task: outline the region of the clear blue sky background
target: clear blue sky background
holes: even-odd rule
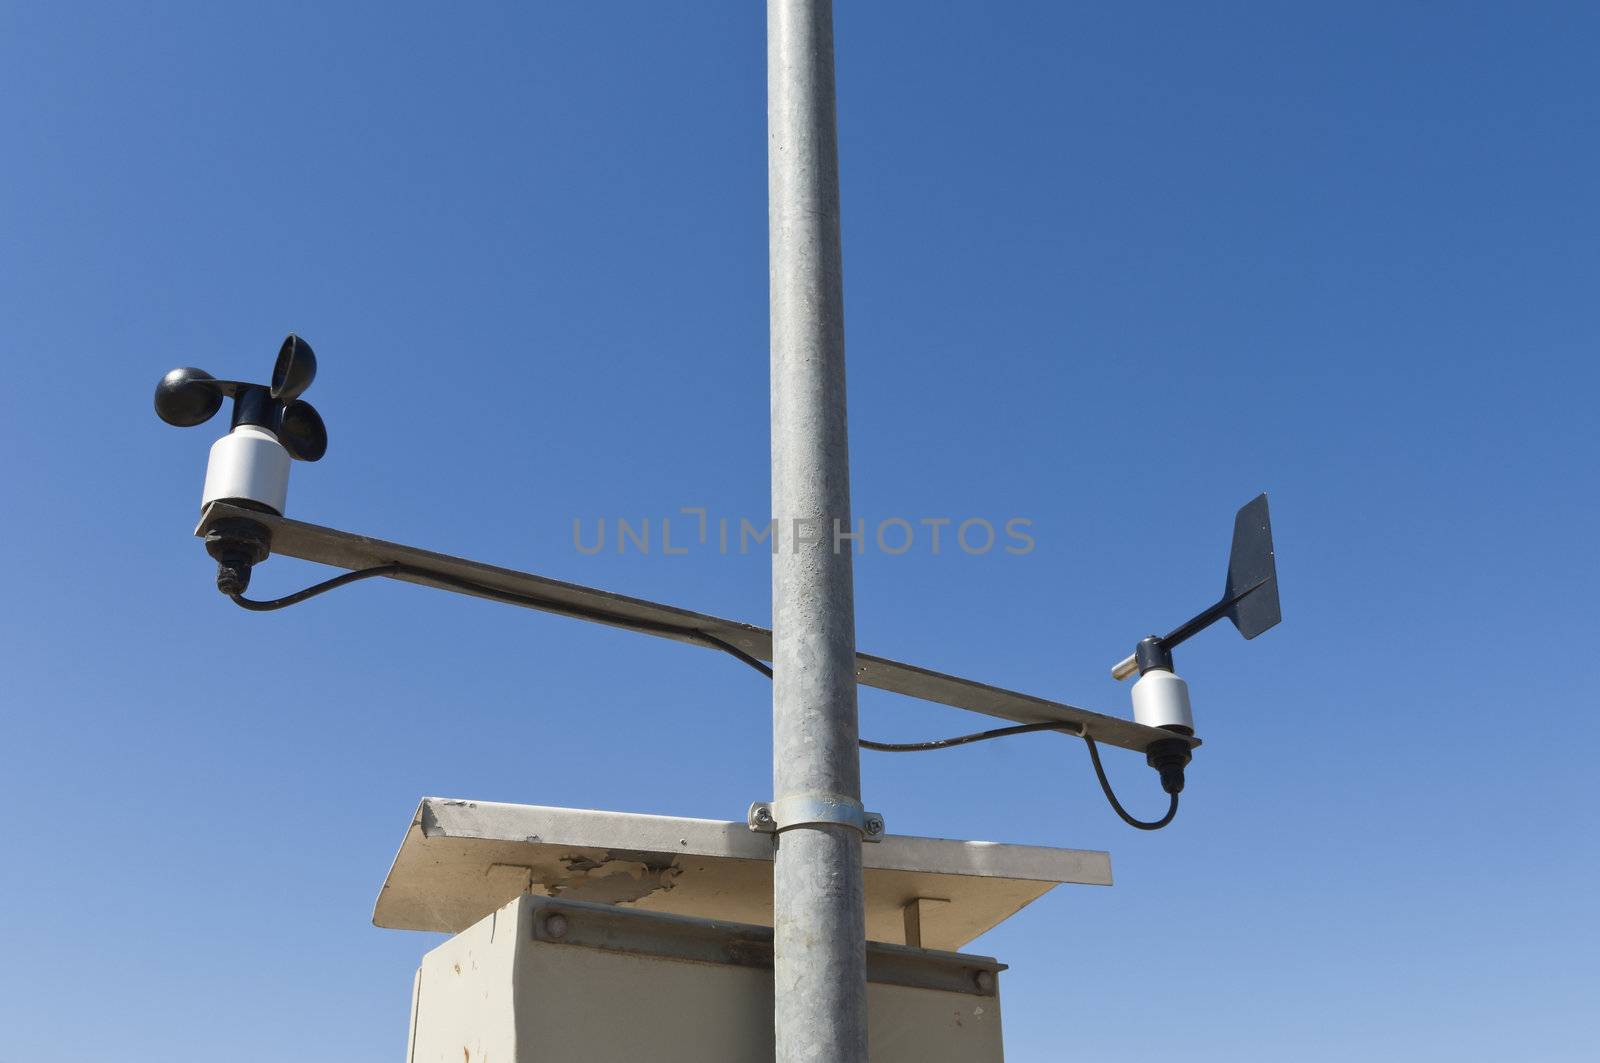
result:
[[[1145,836],[1114,820],[1075,741],[1043,735],[917,758],[865,755],[866,798],[898,831],[1111,850],[1116,888],[1061,888],[973,946],[1003,958],[1010,1060],[1594,1060],[1597,834],[1593,821],[1597,266],[1596,17],[1590,5],[993,5],[842,3],[838,23],[853,483],[859,516],[1031,518],[1038,546],[1028,557],[868,553],[856,567],[861,648],[1117,713],[1129,707],[1107,666],[1217,593],[1234,509],[1263,488],[1273,494],[1286,622],[1255,643],[1214,628],[1180,654],[1206,740],[1175,827]],[[284,615],[246,615],[219,597],[193,526],[212,427],[179,432],[150,413],[154,381],[175,364],[259,380],[290,328],[317,346],[330,454],[292,477],[292,516],[755,621],[769,616],[767,557],[579,555],[571,519],[668,516],[684,505],[760,519],[768,512],[764,19],[759,3],[6,5],[0,16],[4,497],[3,778],[8,804],[0,850],[0,1061],[398,1059],[413,967],[438,938],[371,928],[370,903],[422,794],[730,818],[770,790],[768,684],[715,653],[413,588],[368,583]],[[972,728],[977,718],[867,690],[860,706],[866,735],[907,740]],[[1141,757],[1110,753],[1112,776],[1138,812],[1162,807]],[[287,591],[326,573],[280,558],[257,570],[258,593]]]

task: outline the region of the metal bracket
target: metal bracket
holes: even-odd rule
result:
[[[827,794],[803,794],[768,802],[752,802],[747,815],[747,827],[754,832],[776,834],[791,828],[824,824],[850,827],[858,831],[865,842],[880,842],[885,835],[885,821],[880,813],[865,811],[861,803],[841,795]]]
[[[529,914],[531,940],[544,948],[576,947],[707,964],[771,970],[773,963],[773,930],[766,927],[632,909],[606,904],[531,896],[521,902]],[[868,941],[865,950],[868,982],[986,997],[997,996],[997,975],[1007,967],[988,957],[942,951],[909,949],[897,944]]]

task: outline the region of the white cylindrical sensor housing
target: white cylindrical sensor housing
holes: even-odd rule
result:
[[[1182,728],[1184,733],[1193,734],[1194,726],[1187,683],[1175,673],[1161,669],[1152,669],[1144,674],[1131,688],[1135,722],[1148,726],[1160,728]]]
[[[216,442],[211,449],[203,494],[202,507],[216,501],[247,501],[266,507],[279,516],[284,513],[291,457],[272,432],[259,426],[245,424],[237,427]]]

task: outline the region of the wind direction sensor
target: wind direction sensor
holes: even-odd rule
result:
[[[313,462],[325,456],[328,441],[324,422],[314,407],[300,397],[314,381],[317,367],[314,351],[304,340],[291,333],[282,343],[268,385],[217,379],[202,369],[187,367],[170,370],[157,385],[154,398],[155,413],[166,423],[179,427],[198,426],[217,414],[225,398],[234,399],[230,431],[211,447],[201,508],[219,501],[281,517],[284,512],[291,459]],[[252,566],[270,554],[270,530],[260,522],[242,519],[218,523],[206,536],[207,550],[218,563],[217,588],[228,594],[242,594],[248,585]]]
[[[1191,737],[1195,731],[1187,683],[1174,672],[1172,649],[1226,616],[1247,641],[1280,623],[1281,615],[1267,495],[1263,492],[1237,512],[1223,598],[1163,636],[1150,635],[1141,640],[1132,654],[1117,663],[1110,672],[1117,681],[1127,679],[1137,671],[1140,677],[1131,690],[1134,714],[1137,723]],[[1147,762],[1160,773],[1164,791],[1178,794],[1184,787],[1184,769],[1191,757],[1190,745],[1182,739],[1156,741],[1147,750]]]

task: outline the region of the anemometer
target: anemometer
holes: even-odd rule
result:
[[[225,397],[233,400],[231,429],[211,447],[202,497],[202,508],[218,501],[281,516],[285,508],[291,459],[314,463],[325,455],[328,440],[325,425],[314,407],[300,397],[314,381],[317,367],[313,348],[292,333],[282,343],[268,385],[216,379],[200,368],[174,368],[157,385],[153,404],[160,419],[176,427],[193,427],[207,422],[219,411]],[[242,594],[249,584],[252,565],[266,559],[270,551],[270,534],[257,522],[235,521],[207,535],[207,550],[218,563],[217,586],[226,595]]]
[[[216,379],[199,368],[172,369],[157,385],[154,402],[158,417],[173,426],[190,427],[210,421],[227,398],[233,401],[230,429],[211,448],[202,494],[202,534],[209,554],[218,564],[216,587],[240,606],[255,611],[274,611],[359,580],[376,577],[397,579],[714,648],[771,677],[771,632],[748,625],[292,521],[284,515],[291,461],[317,462],[327,452],[327,432],[320,414],[301,397],[315,379],[317,364],[311,345],[293,333],[283,340],[268,384]],[[917,752],[948,748],[1022,733],[1056,731],[1084,739],[1101,789],[1120,818],[1137,829],[1157,830],[1173,820],[1197,738],[1188,685],[1174,670],[1173,649],[1223,618],[1229,619],[1245,639],[1252,639],[1279,623],[1281,616],[1267,495],[1260,494],[1237,512],[1222,598],[1163,636],[1147,635],[1111,671],[1116,680],[1132,679],[1132,721],[860,654],[859,683],[1017,721],[1009,726],[931,741],[899,743],[860,740],[862,749],[887,752]],[[1144,753],[1171,802],[1159,820],[1143,821],[1129,814],[1115,796],[1100,761],[1097,740]],[[343,574],[282,598],[263,601],[244,598],[253,567],[274,552],[275,528],[281,552],[350,569]]]

